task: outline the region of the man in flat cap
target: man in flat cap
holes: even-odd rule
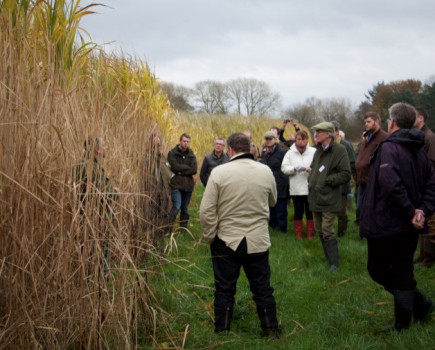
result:
[[[309,176],[308,191],[308,202],[313,215],[315,230],[319,236],[324,250],[325,255],[330,265],[330,271],[336,270],[339,265],[339,258],[337,240],[334,234],[334,222],[342,207],[341,192],[341,187],[350,181],[351,173],[349,160],[346,149],[341,145],[334,142],[334,133],[335,129],[333,124],[329,122],[321,122],[313,127],[314,133],[314,140],[317,147],[311,166],[311,172]]]

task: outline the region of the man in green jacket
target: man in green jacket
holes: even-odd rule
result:
[[[189,147],[191,139],[190,135],[183,133],[180,137],[179,144],[172,149],[168,154],[168,160],[171,170],[174,175],[171,179],[170,183],[172,191],[172,202],[173,206],[170,213],[172,221],[173,222],[180,211],[180,227],[187,228],[189,218],[188,207],[194,187],[194,181],[193,177],[197,172],[197,161],[193,152]]]
[[[334,142],[334,133],[335,129],[333,124],[329,122],[321,122],[313,127],[314,133],[314,140],[317,145],[317,150],[314,156],[309,177],[308,190],[309,191],[308,198],[310,209],[313,213],[315,231],[317,232],[322,243],[325,255],[330,265],[330,271],[336,270],[339,265],[339,258],[337,241],[334,235],[334,223],[335,219],[342,208],[342,202],[341,198],[342,186],[349,182],[351,177],[351,173],[349,159],[345,148],[341,145]]]

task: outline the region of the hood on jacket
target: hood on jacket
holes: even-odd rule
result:
[[[390,142],[394,143],[399,144],[411,150],[417,150],[423,147],[425,141],[424,134],[421,130],[415,129],[399,129],[384,140],[384,142]]]

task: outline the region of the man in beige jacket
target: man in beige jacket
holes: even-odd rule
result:
[[[262,328],[265,334],[274,337],[278,337],[278,324],[276,316],[276,305],[270,281],[269,253],[270,241],[268,229],[269,207],[274,206],[277,199],[275,180],[271,171],[268,167],[255,161],[250,153],[250,141],[243,133],[234,133],[228,139],[230,162],[215,168],[211,174],[200,206],[200,218],[205,240],[211,244],[212,261],[215,281],[214,320],[215,332],[229,331],[233,308],[237,282],[242,265],[249,282],[256,305]]]

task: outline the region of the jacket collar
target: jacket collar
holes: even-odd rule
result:
[[[250,159],[254,160],[254,156],[252,154],[248,153],[244,153],[239,155],[238,155],[231,159],[230,161],[232,161],[242,159]]]
[[[175,148],[177,152],[185,156],[189,154],[190,152],[190,148],[186,148],[188,149],[184,152],[180,149],[179,145],[176,145]]]
[[[224,156],[224,152],[222,152],[220,156],[217,156],[214,150],[212,153],[211,152],[213,158],[215,159],[219,159],[223,157]]]
[[[325,152],[329,150],[335,145],[335,142],[332,138],[331,141],[326,147],[326,149],[323,145],[319,144],[321,145],[317,144],[316,146],[316,149],[320,151]]]

